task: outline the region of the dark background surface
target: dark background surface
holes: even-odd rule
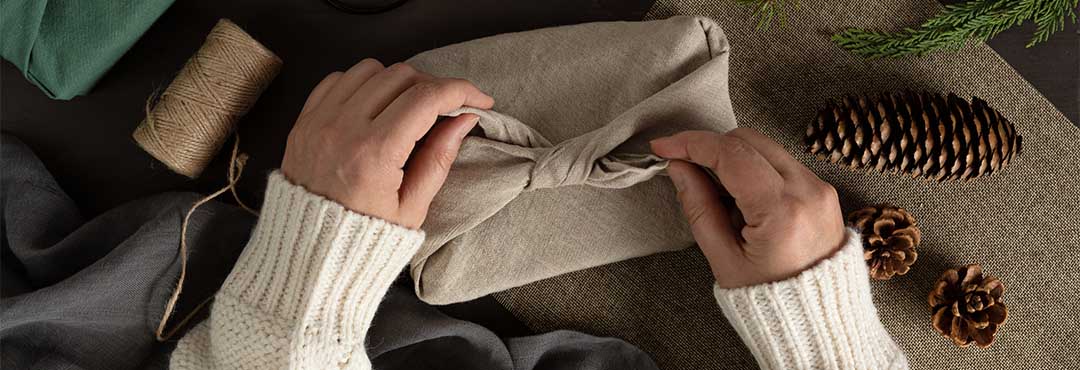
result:
[[[1006,31],[986,42],[1074,124],[1080,127],[1080,30],[1076,23],[1066,22],[1064,29],[1051,37],[1048,41],[1029,48],[1024,48],[1036,28],[1030,22]],[[945,5],[963,2],[960,0],[944,0]]]
[[[206,193],[224,185],[226,155],[222,155],[194,182],[171,172],[135,145],[130,135],[144,115],[145,100],[155,89],[164,89],[218,18],[231,18],[285,60],[284,68],[250,113],[239,123],[243,150],[252,156],[239,193],[249,202],[258,203],[265,181],[265,174],[279,165],[285,138],[308,92],[327,72],[345,69],[363,57],[375,57],[389,64],[428,49],[493,34],[592,21],[640,19],[651,5],[652,0],[515,0],[412,0],[383,14],[361,15],[341,13],[321,0],[236,0],[224,2],[209,0],[181,0],[176,2],[89,94],[66,102],[48,99],[6,60],[0,68],[0,128],[17,136],[33,148],[88,217],[122,203],[169,190],[193,190]],[[1033,28],[1031,24],[1009,30],[989,43],[996,50],[1074,123],[1080,122],[1080,36],[1074,23],[1047,42],[1030,49],[1024,48]]]
[[[365,57],[377,58],[388,65],[433,48],[495,34],[591,21],[640,19],[651,5],[651,0],[548,0],[544,1],[458,0],[412,0],[383,14],[361,15],[342,13],[321,0],[178,0],[111,69],[89,94],[66,101],[50,100],[9,63],[3,62],[0,91],[0,127],[29,144],[88,217],[128,201],[169,190],[193,190],[207,193],[225,184],[227,149],[194,181],[173,173],[138,147],[130,135],[143,117],[147,98],[157,89],[164,89],[220,17],[231,19],[284,60],[282,71],[239,124],[242,150],[252,156],[240,188],[245,201],[257,203],[265,183],[265,175],[280,164],[287,135],[308,93],[329,71],[344,70]]]
[[[328,72],[345,69],[364,57],[375,57],[388,64],[403,60],[419,52],[457,42],[507,32],[592,21],[640,19],[651,5],[652,0],[412,0],[384,14],[356,15],[339,12],[320,0],[178,0],[88,95],[68,101],[52,101],[31,84],[6,60],[0,68],[0,128],[29,144],[88,218],[127,201],[170,190],[214,191],[225,183],[226,155],[220,155],[197,181],[173,173],[140,149],[130,137],[144,115],[145,101],[155,89],[163,89],[198,46],[218,18],[230,18],[284,59],[284,68],[250,113],[239,123],[243,151],[252,155],[239,192],[249,204],[259,201],[267,173],[280,165],[285,139],[308,92]],[[1030,25],[1007,31],[988,43],[1074,123],[1080,122],[1080,38],[1075,24],[1068,24],[1066,30],[1053,36],[1050,41],[1030,49],[1023,48],[1034,28]],[[467,317],[504,333],[522,332],[492,299],[481,304],[447,307],[449,313]]]
[[[1029,48],[1023,47],[1029,40],[1035,28],[1031,23],[1008,31],[991,40],[987,43],[1056,107],[1075,125],[1080,126],[1080,30],[1074,23],[1067,23],[1064,30],[1055,35],[1045,43]]]
[[[228,148],[194,181],[170,171],[138,147],[130,135],[143,117],[147,97],[157,89],[164,89],[219,18],[230,18],[284,60],[282,71],[239,125],[242,150],[252,155],[240,186],[241,196],[250,204],[260,200],[268,172],[280,165],[286,137],[308,93],[328,72],[344,70],[363,58],[374,57],[389,65],[423,51],[458,42],[497,34],[581,22],[642,19],[652,0],[412,0],[388,12],[375,15],[344,14],[320,0],[178,0],[88,94],[68,101],[51,100],[25,79],[13,65],[4,60],[0,76],[0,129],[21,138],[38,156],[87,218],[126,202],[166,191],[189,190],[208,193],[224,185]],[[521,335],[529,332],[490,296],[479,300],[441,308],[447,314],[481,324],[502,335]]]

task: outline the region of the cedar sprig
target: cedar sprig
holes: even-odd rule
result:
[[[798,7],[798,0],[736,0],[738,3],[749,6],[754,8],[753,16],[758,19],[757,29],[762,30],[767,29],[774,21],[778,22],[781,26],[785,25],[787,16],[787,7]]]
[[[1053,34],[1062,30],[1066,19],[1076,22],[1075,10],[1080,0],[972,0],[964,3],[946,6],[944,11],[930,19],[917,28],[908,28],[898,32],[883,32],[853,28],[834,35],[832,40],[840,46],[860,56],[871,58],[922,55],[934,51],[962,48],[969,40],[985,41],[1010,28],[1031,20],[1036,24],[1036,31],[1026,46],[1030,47],[1046,40]]]

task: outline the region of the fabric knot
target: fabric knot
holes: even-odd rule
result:
[[[547,189],[565,186],[586,184],[594,162],[589,158],[582,158],[581,153],[570,153],[565,147],[553,147],[543,152],[536,160],[536,164],[530,174],[530,180],[524,191],[540,189]]]
[[[539,155],[530,175],[530,180],[524,191],[555,188],[564,186],[583,185],[604,188],[625,188],[647,180],[660,173],[667,167],[668,161],[653,155],[639,154],[609,154],[605,155],[593,146],[578,146],[571,142],[551,148]]]

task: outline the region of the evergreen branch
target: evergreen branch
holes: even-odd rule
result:
[[[1080,3],[1078,0],[1047,0],[1044,5],[1045,8],[1035,16],[1034,21],[1037,27],[1033,37],[1025,47],[1030,47],[1038,43],[1048,40],[1051,35],[1064,29],[1065,19],[1069,18],[1074,24],[1077,19],[1077,14],[1073,11]]]
[[[1066,17],[1076,21],[1075,9],[1079,0],[971,0],[964,3],[946,6],[942,12],[926,21],[917,28],[909,28],[896,32],[882,32],[859,29],[848,29],[833,36],[832,40],[840,46],[858,55],[870,58],[922,55],[935,51],[961,48],[970,40],[985,41],[1010,28],[1031,20],[1038,26],[1028,47],[1047,40],[1049,36],[1063,29]]]
[[[796,7],[798,6],[798,0],[736,0],[738,3],[749,6],[754,8],[754,17],[758,19],[757,29],[762,30],[766,29],[776,20],[782,26],[786,24],[786,12],[785,8],[790,4]]]

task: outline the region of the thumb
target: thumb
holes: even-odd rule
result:
[[[447,118],[435,125],[428,133],[424,141],[408,162],[400,190],[400,195],[402,210],[420,220],[417,225],[405,225],[419,227],[422,222],[433,199],[443,185],[466,135],[478,122],[480,117],[474,114],[463,114],[458,116]]]
[[[733,271],[736,265],[735,261],[741,259],[741,247],[736,236],[737,230],[733,227],[729,210],[721,201],[721,190],[708,174],[701,168],[691,163],[679,160],[672,160],[667,171],[678,192],[678,197],[695,239],[709,263],[714,273]]]

